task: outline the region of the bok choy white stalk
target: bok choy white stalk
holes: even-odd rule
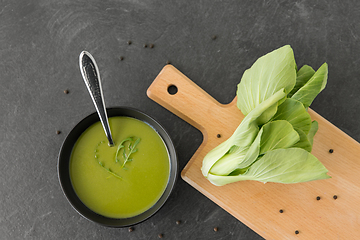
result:
[[[329,178],[327,170],[317,158],[311,153],[314,136],[318,129],[317,121],[311,121],[307,109],[316,97],[325,87],[327,82],[328,68],[325,62],[316,72],[309,66],[305,65],[297,71],[294,55],[290,46],[286,45],[258,59],[251,68],[245,71],[237,88],[237,105],[245,117],[231,137],[209,152],[203,159],[202,174],[212,183],[219,186],[242,180],[254,180],[263,182],[296,183]]]

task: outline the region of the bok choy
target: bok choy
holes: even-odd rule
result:
[[[319,93],[325,88],[327,82],[328,68],[326,62],[316,71],[306,64],[298,70],[295,61],[293,51],[290,46],[286,45],[258,59],[249,69],[245,71],[237,88],[237,106],[245,116],[240,124],[231,137],[209,152],[203,159],[202,174],[212,183],[219,186],[242,180],[254,180],[264,182],[295,183],[330,178],[327,174],[327,170],[317,158],[311,154],[314,136],[318,129],[317,121],[312,121],[307,109]]]

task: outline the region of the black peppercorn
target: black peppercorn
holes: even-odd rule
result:
[[[319,196],[317,196],[316,200],[320,200],[322,198]]]
[[[221,134],[217,134],[217,138],[221,138]]]
[[[282,209],[280,209],[279,212],[282,213],[285,211]]]
[[[297,230],[296,229],[295,234],[299,234],[299,231]]]
[[[334,151],[335,150],[331,149],[330,148],[329,153],[333,153]]]
[[[335,200],[338,198],[337,195],[334,195],[333,198]]]

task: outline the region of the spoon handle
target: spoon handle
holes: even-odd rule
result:
[[[104,129],[109,142],[109,146],[114,146],[114,144],[111,133],[110,129],[104,100],[103,95],[101,82],[98,67],[93,56],[88,52],[84,51],[79,55],[79,60],[80,70],[83,77],[85,83],[90,94]]]

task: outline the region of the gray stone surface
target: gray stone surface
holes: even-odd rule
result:
[[[101,73],[107,106],[130,106],[148,113],[164,125],[173,139],[179,158],[180,170],[184,167],[203,139],[200,132],[148,98],[145,91],[168,60],[212,96],[222,103],[228,103],[234,98],[237,85],[243,73],[258,57],[288,43],[293,47],[298,66],[308,64],[317,69],[324,61],[329,64],[328,86],[313,103],[312,108],[356,140],[360,140],[359,116],[360,34],[360,2],[328,0],[277,1],[156,1],[123,0],[103,1],[65,1],[45,0],[31,1],[19,0],[14,1],[0,1],[0,164],[0,239],[157,239],[160,232],[164,239],[262,239],[261,237],[208,199],[181,179],[177,183],[174,191],[167,203],[154,217],[135,226],[133,233],[125,229],[109,229],[87,221],[74,211],[62,193],[57,176],[57,156],[66,134],[83,118],[95,110],[81,77],[78,65],[78,56],[83,49],[91,52],[97,60]],[[154,48],[143,48],[144,44],[154,44]],[[218,226],[218,233],[212,230]],[[69,94],[63,93],[68,88]]]

